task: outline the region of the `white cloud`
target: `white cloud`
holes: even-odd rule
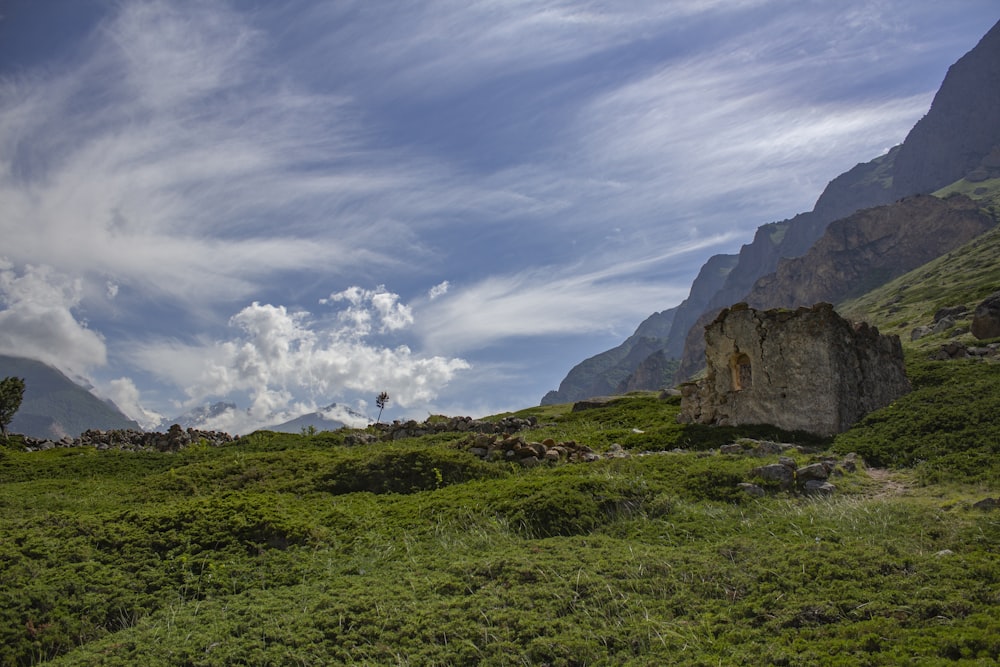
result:
[[[333,399],[358,393],[373,395],[385,389],[399,406],[410,408],[428,404],[461,371],[471,368],[464,359],[417,355],[406,345],[387,347],[366,339],[372,334],[371,321],[381,323],[380,331],[397,331],[413,322],[412,308],[398,301],[398,296],[381,287],[373,291],[354,287],[332,295],[327,303],[347,302],[351,317],[338,319],[332,328],[312,320],[308,313],[291,313],[284,307],[254,302],[233,316],[230,323],[242,333],[230,340],[198,344],[185,344],[173,341],[136,345],[129,355],[136,364],[186,390],[190,404],[201,404],[206,398],[225,396],[234,392],[246,392],[252,401],[247,415],[228,415],[224,419],[230,426],[257,427],[280,420],[276,414],[288,419],[316,409],[316,403],[329,404]]]
[[[368,425],[369,419],[357,410],[350,409],[348,406],[337,404],[324,409],[321,413],[325,419],[340,421],[350,428],[363,428]]]
[[[75,316],[73,311],[79,306],[82,293],[82,283],[43,265],[37,266],[28,265],[19,273],[11,262],[0,259],[0,333],[0,353],[37,359],[75,376],[84,375],[88,369],[105,365],[108,354],[103,338]]]
[[[340,292],[331,294],[328,298],[319,300],[321,304],[337,303],[344,301],[349,302],[349,307],[338,314],[340,321],[349,325],[342,333],[348,333],[353,337],[361,337],[369,335],[372,330],[372,319],[377,317],[379,326],[378,333],[385,333],[406,328],[414,322],[412,308],[399,302],[399,295],[387,291],[381,284],[373,290],[367,290],[354,286]]]
[[[132,419],[145,429],[150,429],[159,425],[165,416],[143,406],[141,400],[139,390],[130,378],[124,377],[109,381],[102,393],[109,399],[128,417]]]
[[[449,281],[445,280],[431,288],[428,293],[428,299],[433,300],[447,293],[450,286]]]

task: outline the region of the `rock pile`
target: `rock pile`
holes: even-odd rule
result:
[[[363,433],[349,434],[345,439],[346,444],[368,444],[378,441],[390,441],[408,438],[416,438],[431,434],[451,432],[486,434],[507,434],[537,427],[538,423],[535,417],[522,418],[511,416],[505,417],[495,422],[474,419],[467,416],[439,418],[421,422],[410,420],[405,422],[395,421],[390,424],[378,424],[374,425],[379,434]]]
[[[967,346],[959,342],[953,341],[944,344],[929,357],[934,360],[948,360],[953,359],[976,358],[995,357],[1000,356],[1000,343],[991,343],[985,346]]]
[[[65,437],[59,440],[42,439],[25,437],[26,452],[41,451],[61,447],[93,447],[100,451],[113,449],[132,452],[147,451],[175,452],[192,444],[204,444],[210,446],[217,446],[231,442],[235,439],[227,433],[212,431],[203,431],[191,428],[185,429],[175,423],[166,433],[141,431],[132,429],[90,430],[84,432],[77,438]]]
[[[602,455],[588,446],[571,441],[556,441],[550,438],[537,442],[530,441],[519,435],[480,434],[468,436],[456,446],[469,452],[486,461],[504,461],[517,463],[526,468],[534,467],[542,463],[580,463],[591,462],[607,458],[627,458],[632,455],[617,444],[612,445],[606,453]]]

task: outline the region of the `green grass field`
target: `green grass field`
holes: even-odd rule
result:
[[[0,665],[664,665],[773,664],[777,665],[994,664],[1000,657],[1000,512],[974,509],[973,502],[1000,494],[998,365],[915,361],[916,391],[832,441],[803,440],[797,463],[856,450],[889,470],[845,472],[833,478],[839,492],[821,499],[781,491],[756,500],[736,489],[753,468],[778,458],[717,453],[716,447],[743,437],[797,440],[772,429],[695,429],[675,424],[678,402],[637,394],[609,406],[573,414],[566,405],[527,410],[547,425],[525,437],[575,439],[602,451],[615,442],[625,445],[632,458],[524,469],[515,464],[483,462],[455,446],[462,433],[348,448],[339,432],[311,436],[257,433],[222,448],[194,447],[178,453],[132,454],[76,449],[29,453],[7,448],[0,457]],[[948,377],[989,399],[978,404],[949,385]],[[943,434],[957,418],[961,456]]]

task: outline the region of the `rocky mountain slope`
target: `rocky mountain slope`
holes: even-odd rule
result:
[[[102,400],[58,370],[39,361],[17,357],[0,355],[0,377],[16,376],[25,379],[25,392],[21,406],[11,422],[9,431],[38,438],[57,439],[68,436],[75,436],[88,429],[139,429],[139,425],[127,417],[111,402]]]
[[[934,192],[967,176],[974,180],[990,177],[988,171],[1000,163],[1000,155],[993,157],[1000,140],[1000,22],[991,29],[976,46],[950,68],[925,117],[915,125],[902,144],[871,161],[858,165],[829,182],[812,211],[759,227],[752,242],[742,247],[738,255],[721,255],[710,258],[696,278],[688,298],[677,307],[671,328],[660,351],[668,357],[683,357],[675,381],[684,380],[701,365],[697,347],[702,327],[726,306],[744,299],[757,280],[777,270],[781,259],[801,257],[818,241],[830,223],[861,210],[888,204],[903,197]],[[588,375],[588,383],[576,382],[575,386],[588,387],[611,384],[588,368],[575,367],[571,373]],[[560,386],[562,400],[584,399],[586,394],[567,392]],[[614,384],[642,388],[639,382],[627,378]],[[543,404],[553,399],[550,391]]]

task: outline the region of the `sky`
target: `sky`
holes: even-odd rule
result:
[[[383,419],[492,414],[534,406],[575,364],[624,340],[644,318],[682,302],[705,259],[751,242],[756,226],[811,209],[828,180],[898,144],[927,109],[949,66],[972,47],[1000,17],[995,0],[492,0],[358,1],[0,0],[0,353],[39,359],[92,386],[146,428],[217,400],[240,406],[209,425],[236,434],[336,403],[372,416],[381,390],[391,396]]]

